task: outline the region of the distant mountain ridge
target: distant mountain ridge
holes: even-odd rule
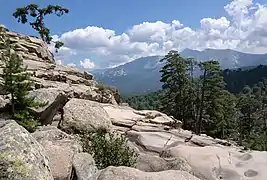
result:
[[[161,89],[160,76],[161,78],[160,70],[163,65],[160,61],[162,58],[162,56],[150,56],[148,57],[142,57],[130,62],[120,66],[113,68],[97,70],[92,71],[97,81],[99,81],[109,85],[115,86],[119,89],[122,94],[142,94],[156,91]],[[263,65],[267,65],[267,54],[252,54],[244,53],[228,49],[222,50],[208,49],[201,51],[186,49],[179,54],[184,57],[191,57],[199,61],[203,61],[208,60],[215,59],[219,61],[223,69],[232,69],[250,67],[254,67],[261,64]]]

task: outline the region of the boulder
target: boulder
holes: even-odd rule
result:
[[[57,180],[70,180],[71,175],[72,171],[72,167],[73,157],[78,153],[82,151],[82,148],[76,140],[75,138],[63,132],[55,127],[51,126],[43,126],[33,133],[32,136],[35,137],[38,142],[44,147],[44,151],[47,155],[50,160],[50,165],[54,179]]]
[[[32,136],[27,130],[20,126],[13,120],[8,120],[6,121],[0,121],[0,179],[25,180],[41,180],[39,179],[48,180],[53,180],[52,173],[49,164],[48,159],[45,154],[42,146]]]
[[[177,170],[172,170],[157,172],[144,172],[133,168],[127,167],[115,167],[111,166],[107,168],[94,175],[90,180],[199,180],[198,178],[186,172]]]
[[[35,97],[36,102],[45,103],[44,106],[43,106],[36,108],[31,108],[31,109],[35,114],[39,118],[43,125],[52,124],[53,119],[60,108],[61,110],[67,101],[67,97],[64,92],[61,91],[56,88],[49,88],[47,89],[40,89],[34,90],[29,92],[29,97]]]
[[[111,122],[109,117],[105,110],[103,108],[100,103],[95,102],[87,100],[73,98],[64,106],[63,111],[63,118],[60,124],[60,128],[61,128],[65,131],[70,133],[79,132],[94,132],[98,129],[101,128],[106,129],[110,129],[111,127]]]
[[[73,166],[75,174],[74,177],[78,180],[89,180],[91,176],[92,176],[97,172],[97,168],[95,164],[95,162],[91,155],[87,153],[79,153],[75,155],[73,161]]]

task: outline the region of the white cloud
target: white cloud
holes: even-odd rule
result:
[[[224,49],[229,48],[245,52],[258,53],[266,52],[267,42],[267,9],[266,5],[256,3],[251,0],[233,0],[223,7],[228,15],[229,18],[224,17],[212,18],[209,17],[200,19],[200,28],[194,29],[181,23],[178,19],[168,23],[160,21],[152,22],[146,22],[135,25],[123,33],[117,35],[114,30],[93,26],[78,29],[64,33],[60,36],[54,36],[54,38],[63,41],[65,45],[55,56],[63,62],[68,61],[68,63],[74,62],[75,60],[87,57],[93,53],[95,62],[93,62],[89,59],[80,62],[81,66],[89,68],[104,67],[109,67],[128,62],[134,59],[142,56],[157,55],[163,55],[172,49],[181,50],[188,48],[202,50],[207,48]]]
[[[74,67],[76,67],[76,64],[72,63],[68,63],[67,66]]]
[[[62,65],[62,61],[58,59],[57,61],[56,59],[56,64],[61,65]]]
[[[80,64],[83,68],[90,69],[94,68],[95,66],[94,62],[92,61],[88,58],[84,59],[84,61],[80,61]]]

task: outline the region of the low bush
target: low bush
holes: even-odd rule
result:
[[[132,167],[135,165],[137,158],[137,153],[127,145],[127,139],[125,136],[113,132],[109,132],[105,130],[101,129],[96,132],[97,133],[92,134],[92,133],[82,135],[82,142],[84,151],[88,153],[92,154],[97,166],[99,169],[103,169],[109,166],[125,166]]]
[[[14,118],[18,124],[22,126],[31,133],[35,131],[37,127],[41,125],[41,123],[33,118],[33,116],[26,110],[21,110],[19,111],[18,111],[14,114]]]

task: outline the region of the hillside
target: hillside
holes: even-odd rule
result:
[[[119,89],[122,94],[142,94],[156,91],[161,89],[161,83],[159,82],[161,75],[159,72],[163,64],[158,61],[163,57],[157,56],[152,56],[150,57],[144,57],[137,59],[133,61],[117,67],[108,69],[100,70],[95,70],[91,72],[94,74],[96,79],[99,81],[109,85],[115,86]],[[261,64],[267,64],[267,54],[249,54],[227,49],[228,50],[222,50],[208,49],[203,51],[199,51],[186,49],[180,53],[184,57],[192,57],[199,61],[203,61],[213,59],[218,59],[223,69],[232,69],[244,67],[250,67],[257,66]],[[197,71],[196,75],[200,73]]]

